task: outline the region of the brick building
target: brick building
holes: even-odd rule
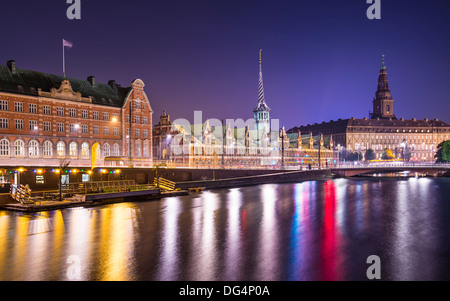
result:
[[[0,65],[0,167],[4,169],[29,166],[58,167],[62,158],[69,160],[71,167],[95,167],[111,166],[126,167],[130,166],[143,167],[152,165],[152,110],[141,79],[133,80],[130,87],[122,87],[112,79],[108,84],[96,83],[93,75],[84,80],[67,78],[61,76],[17,68],[15,62],[11,60],[5,65]]]

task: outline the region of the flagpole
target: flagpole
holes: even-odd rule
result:
[[[65,49],[64,42],[64,38],[63,41],[62,45],[63,49],[63,74],[65,80],[65,56],[64,47]]]

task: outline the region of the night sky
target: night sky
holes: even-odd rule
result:
[[[2,35],[0,51],[0,64],[15,58],[17,67],[62,75],[62,39],[73,41],[73,49],[66,49],[66,72],[69,77],[84,79],[91,75],[96,76],[96,82],[106,83],[112,79],[123,86],[129,86],[132,80],[140,77],[146,84],[145,90],[153,107],[155,124],[165,108],[172,119],[183,118],[193,120],[193,110],[203,110],[203,118],[252,118],[252,112],[257,103],[258,75],[258,51],[262,49],[264,82],[266,101],[271,110],[271,118],[280,118],[280,124],[290,128],[298,125],[354,117],[358,118],[367,117],[375,94],[382,53],[386,56],[387,71],[396,117],[413,118],[438,118],[450,123],[450,1],[407,0],[381,0],[381,20],[369,20],[366,16],[367,5],[365,0],[319,0],[267,1],[241,0],[175,1],[169,0],[151,1],[81,0],[81,20],[69,20],[66,16],[67,5],[65,0],[28,0],[24,1],[2,1],[0,5]]]

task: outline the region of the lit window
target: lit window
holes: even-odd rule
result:
[[[61,141],[57,143],[57,156],[61,157],[65,156],[66,151],[64,142]]]
[[[77,144],[76,142],[71,142],[69,145],[69,155],[72,157],[76,157],[78,155]]]
[[[113,146],[112,155],[115,156],[120,156],[120,148],[119,144],[115,143]]]
[[[43,144],[43,156],[49,157],[52,156],[52,152],[53,148],[52,143],[49,141],[45,141]]]
[[[28,152],[30,157],[38,157],[39,155],[39,143],[35,140],[31,140],[28,145]]]
[[[105,143],[102,148],[103,152],[103,157],[107,157],[110,156],[110,145],[107,143]]]
[[[89,157],[89,144],[87,142],[83,142],[81,146],[81,156],[84,157]]]
[[[0,141],[0,155],[3,156],[9,156],[10,154],[10,145],[8,140],[4,139],[3,139],[1,140]]]
[[[14,155],[17,156],[24,156],[24,141],[22,140],[16,140],[14,143]]]

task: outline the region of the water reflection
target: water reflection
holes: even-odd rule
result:
[[[447,231],[450,222],[449,179],[412,178],[404,180],[378,178],[363,180],[341,179],[277,185],[273,184],[204,192],[182,197],[175,197],[157,201],[115,204],[101,207],[68,209],[34,214],[24,214],[0,211],[0,280],[69,280],[67,257],[75,255],[81,260],[80,280],[366,280],[366,260],[369,255],[378,255],[382,261],[382,280],[449,280],[450,276],[446,268],[450,262],[449,256],[442,255],[450,253],[450,235]]]

